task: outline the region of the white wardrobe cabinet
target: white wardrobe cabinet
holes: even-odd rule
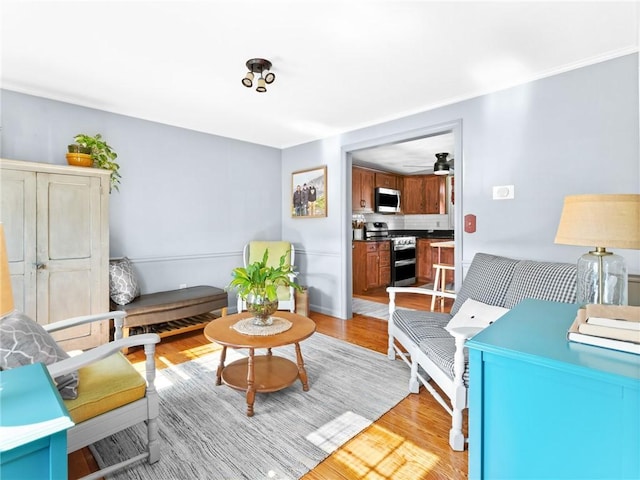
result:
[[[109,311],[109,280],[108,271],[109,251],[108,212],[110,172],[106,170],[0,159],[0,221],[4,224],[15,306],[42,325],[71,317]],[[90,348],[109,341],[109,323],[104,322],[74,328],[56,337],[65,350]]]

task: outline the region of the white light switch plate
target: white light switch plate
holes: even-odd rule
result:
[[[493,200],[499,200],[514,199],[514,185],[509,185],[505,186],[493,186]]]

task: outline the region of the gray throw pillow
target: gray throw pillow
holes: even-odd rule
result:
[[[70,357],[43,327],[21,312],[15,311],[0,319],[0,368],[5,370],[35,363],[42,363],[48,365]],[[62,399],[76,399],[78,394],[78,372],[74,372],[54,378]]]
[[[137,280],[135,276],[131,262],[127,257],[110,261],[109,266],[110,290],[110,296],[113,302],[119,305],[125,305],[131,303],[136,297],[140,295],[140,291]]]

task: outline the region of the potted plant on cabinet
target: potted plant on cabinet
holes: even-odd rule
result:
[[[114,161],[117,157],[117,153],[111,148],[99,133],[93,136],[85,134],[77,134],[74,138],[75,142],[75,146],[87,150],[90,152],[91,164],[86,166],[93,166],[111,171],[110,184],[110,189],[119,190],[119,185],[121,176],[119,172],[120,165]],[[74,146],[69,146],[70,151]]]
[[[69,165],[85,167],[90,167],[93,165],[93,161],[91,157],[91,149],[87,147],[82,146],[78,144],[69,144],[68,147],[68,152],[66,155],[67,161]]]
[[[267,266],[268,254],[268,248],[264,254],[262,260],[254,262],[244,267],[235,268],[232,273],[233,279],[229,284],[228,288],[237,290],[238,295],[247,302],[247,310],[255,316],[254,324],[262,326],[271,325],[273,321],[271,315],[277,310],[278,304],[277,288],[281,286],[290,287],[302,292],[302,287],[293,281],[297,274],[295,267],[287,263],[288,252],[284,254],[280,259],[277,267]]]

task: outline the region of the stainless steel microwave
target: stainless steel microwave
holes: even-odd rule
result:
[[[379,213],[400,213],[400,206],[401,194],[399,190],[385,188],[379,187],[375,187],[375,211]]]

